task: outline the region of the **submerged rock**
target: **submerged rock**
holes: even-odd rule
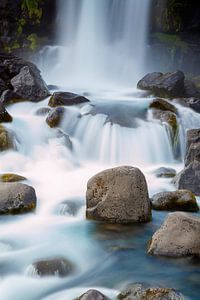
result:
[[[48,107],[42,107],[38,109],[37,109],[35,113],[37,116],[45,116],[52,110]]]
[[[169,98],[180,97],[184,96],[185,89],[184,85],[184,81],[185,77],[183,72],[179,71],[175,71],[177,72],[171,72],[163,74],[158,72],[150,73],[146,75],[138,82],[137,86],[139,89],[152,91],[151,92],[156,96]]]
[[[199,210],[199,209],[195,196],[191,191],[187,190],[180,190],[176,191],[168,192],[163,192],[155,194],[152,198],[152,205],[153,209],[158,210],[180,211],[186,211],[195,212]]]
[[[96,290],[90,289],[92,290],[89,290],[85,293],[84,294],[77,298],[75,299],[78,300],[108,300],[108,299],[105,295],[100,292]]]
[[[0,183],[0,214],[15,214],[27,212],[32,210],[35,209],[36,205],[36,200],[37,202],[35,191],[32,187],[25,184],[19,183],[10,182],[8,183]]]
[[[59,138],[63,139],[63,144],[69,148],[71,151],[73,148],[73,144],[71,140],[69,135],[64,132],[60,129],[58,128],[56,131],[56,137]]]
[[[183,295],[176,291],[170,288],[154,287],[148,287],[144,284],[140,283],[135,283],[137,284],[131,284],[123,291],[119,294],[117,298],[120,300],[184,300],[184,299]]]
[[[0,101],[4,106],[10,105],[11,104],[25,101],[25,99],[21,96],[14,92],[13,90],[8,89],[4,91],[1,96]]]
[[[74,267],[72,263],[70,261],[65,258],[61,258],[53,258],[41,260],[33,263],[32,265],[34,269],[34,273],[41,277],[48,276],[52,276],[65,277],[72,273],[74,269]]]
[[[115,168],[106,170],[99,173],[94,176],[89,180],[87,185],[86,202],[87,207],[86,214],[87,218],[92,219],[113,223],[121,223],[144,222],[151,221],[151,211],[146,180],[142,172],[137,168],[125,166]]]
[[[165,178],[170,178],[175,176],[176,174],[176,170],[175,170],[172,168],[161,167],[159,168],[155,171],[156,177]]]
[[[12,122],[13,118],[12,117],[1,103],[0,104],[0,123],[5,122]]]
[[[78,212],[83,205],[83,203],[80,198],[73,198],[64,201],[60,204],[58,210],[61,215],[69,215],[73,216],[77,215]]]
[[[59,126],[65,114],[65,112],[66,112],[64,107],[58,107],[54,109],[49,112],[46,119],[46,123],[52,128],[57,127]]]
[[[16,148],[14,140],[14,134],[3,126],[1,124],[0,126],[0,151],[6,151],[4,150],[14,149]]]
[[[0,182],[15,182],[28,180],[24,177],[16,174],[9,173],[5,173],[5,174],[0,175]]]
[[[155,232],[151,240],[148,251],[149,254],[174,257],[189,256],[200,256],[200,218],[187,213],[179,212],[169,213],[167,217],[160,229]]]
[[[48,104],[50,107],[65,106],[75,105],[84,103],[89,102],[90,102],[88,99],[83,96],[76,94],[68,92],[55,92],[51,97]]]
[[[14,89],[15,93],[16,93],[25,99],[31,101],[37,102],[44,99],[48,96],[49,96],[49,92],[47,87],[40,74],[39,69],[35,72],[30,68],[27,66],[25,66],[20,69],[20,71],[16,76],[11,79],[11,83]]]

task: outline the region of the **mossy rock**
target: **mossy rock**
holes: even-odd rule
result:
[[[13,137],[13,134],[9,131],[2,125],[0,125],[0,151],[5,151],[10,149],[14,149],[16,148],[15,145]]]
[[[157,98],[155,99],[150,103],[149,108],[159,109],[160,110],[164,111],[168,111],[172,112],[176,114],[177,112],[177,111],[176,107],[172,104],[165,100],[160,98]]]
[[[16,182],[28,180],[24,177],[16,174],[10,173],[6,173],[1,175],[0,176],[0,182]]]

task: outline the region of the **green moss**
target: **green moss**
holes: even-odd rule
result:
[[[15,182],[22,181],[26,180],[26,178],[22,176],[15,174],[10,173],[7,173],[0,175],[0,182]]]
[[[173,51],[177,48],[181,49],[183,52],[187,52],[188,48],[188,47],[187,43],[182,40],[181,39],[179,36],[173,34],[169,34],[163,33],[158,32],[158,33],[153,34],[153,37],[157,39],[159,42],[167,45],[172,48]]]
[[[38,49],[38,46],[39,44],[37,35],[34,33],[32,34],[30,34],[27,38],[27,39],[30,43],[30,49],[34,51]]]
[[[22,11],[24,11],[28,13],[29,19],[34,19],[36,23],[40,23],[40,20],[42,16],[42,7],[41,9],[40,5],[42,1],[40,0],[22,0],[21,7]]]

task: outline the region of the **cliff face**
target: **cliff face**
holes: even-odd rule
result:
[[[8,52],[18,51],[18,49],[24,49],[32,51],[35,51],[40,45],[52,42],[54,35],[56,15],[56,0],[1,0],[0,3],[0,50]]]

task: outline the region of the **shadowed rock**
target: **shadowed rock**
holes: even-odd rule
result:
[[[51,97],[48,104],[51,107],[64,106],[68,106],[80,104],[84,103],[89,102],[89,100],[83,96],[68,92],[55,92]]]

